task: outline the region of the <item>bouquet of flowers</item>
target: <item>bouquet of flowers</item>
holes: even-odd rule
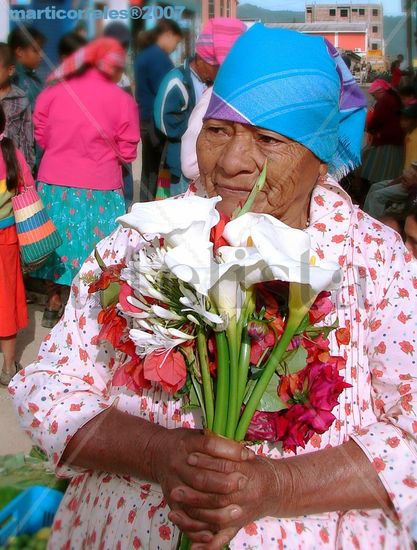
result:
[[[348,386],[338,372],[343,368],[344,358],[330,355],[328,335],[334,329],[339,342],[348,343],[349,329],[325,325],[323,321],[333,308],[329,292],[340,285],[341,275],[338,265],[317,261],[311,249],[308,233],[291,228],[269,215],[248,212],[248,204],[235,213],[233,219],[227,220],[215,208],[221,197],[207,198],[192,196],[134,205],[131,213],[119,219],[121,223],[137,230],[141,235],[141,244],[127,264],[106,266],[96,251],[96,256],[102,271],[100,277],[89,286],[90,293],[100,291],[102,308],[98,321],[103,324],[97,341],[107,340],[127,357],[116,373],[112,383],[138,391],[158,383],[163,390],[182,399],[183,407],[200,407],[206,429],[235,440],[267,440],[282,443],[284,449],[296,452],[297,447],[304,447],[314,434],[326,432],[336,417],[332,413],[342,390]],[[187,548],[188,541],[183,537],[182,548]]]

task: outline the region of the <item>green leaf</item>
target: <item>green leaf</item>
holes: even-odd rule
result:
[[[265,161],[262,171],[255,183],[246,201],[242,207],[238,207],[232,214],[232,219],[235,219],[240,216],[244,214],[249,212],[255,200],[257,195],[263,188],[265,184],[266,178],[267,165],[267,161]]]
[[[261,399],[259,404],[256,408],[256,410],[266,412],[276,412],[281,410],[287,408],[286,404],[280,399],[277,393],[278,388],[279,384],[279,377],[274,374],[268,386]]]
[[[99,254],[97,248],[95,248],[94,251],[94,255],[97,262],[102,271],[104,271],[105,270],[107,266],[105,264],[103,260]]]
[[[121,287],[121,284],[116,282],[111,282],[108,287],[100,292],[100,298],[102,307],[105,308],[114,305],[118,303],[119,295]]]
[[[339,323],[337,319],[332,325],[324,326],[316,326],[312,325],[308,327],[305,331],[305,333],[308,337],[313,338],[317,337],[321,334],[323,334],[326,339],[332,331],[337,329],[339,327]]]
[[[301,370],[306,366],[308,353],[301,345],[299,347],[284,354],[283,358],[278,367],[279,371],[288,374],[293,374]]]

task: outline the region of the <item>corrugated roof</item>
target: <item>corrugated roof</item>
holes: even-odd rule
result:
[[[266,23],[266,26],[273,27],[281,27],[299,31],[300,32],[317,32],[321,33],[328,32],[367,32],[367,23],[345,23],[321,22],[319,23]]]

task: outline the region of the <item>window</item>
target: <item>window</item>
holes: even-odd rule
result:
[[[214,0],[209,0],[208,3],[208,14],[209,18],[214,18],[215,16],[215,7]]]
[[[357,8],[353,8],[352,11],[352,13],[357,13],[358,11],[358,9]]]
[[[336,9],[329,9],[329,16],[336,16]]]
[[[312,8],[311,7],[307,7],[306,10],[307,13],[310,14],[312,13]]]
[[[373,9],[372,11],[372,15],[375,17],[377,17],[379,14],[379,10],[377,9]]]
[[[224,0],[220,0],[220,17],[224,17]]]
[[[340,9],[340,16],[343,17],[348,17],[348,9]]]
[[[372,32],[374,33],[378,33],[378,26],[373,26],[372,28]]]
[[[372,50],[378,50],[378,44],[376,43],[372,43],[372,47],[371,45]]]
[[[231,17],[231,0],[226,0],[227,4],[225,5],[227,6],[226,11],[226,17]]]
[[[359,9],[359,16],[365,16],[365,9]]]

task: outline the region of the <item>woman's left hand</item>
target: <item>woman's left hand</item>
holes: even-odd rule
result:
[[[241,528],[257,519],[275,514],[282,489],[277,469],[277,461],[259,456],[254,460],[247,462],[234,462],[199,453],[192,453],[187,460],[189,464],[200,470],[216,471],[222,473],[240,472],[247,477],[248,482],[245,488],[228,494],[203,493],[186,486],[176,487],[170,497],[178,503],[179,508],[171,512],[168,518],[183,531],[187,533],[192,541],[197,541],[192,549],[220,550],[232,539]],[[199,534],[190,530],[195,520],[208,524],[214,536],[210,542],[201,544]]]

